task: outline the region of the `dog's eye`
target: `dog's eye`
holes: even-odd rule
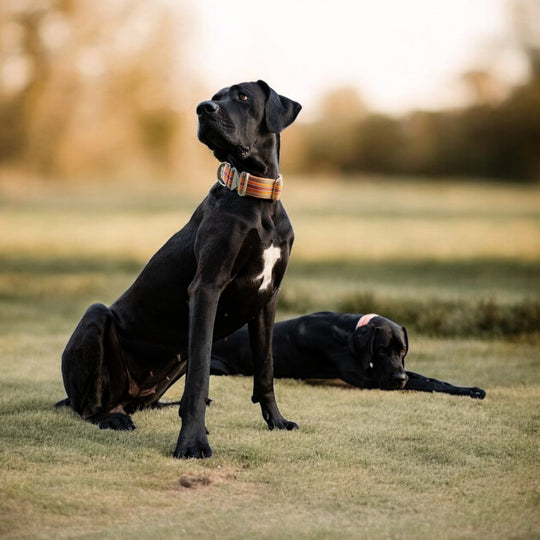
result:
[[[247,101],[248,99],[247,95],[241,93],[240,95],[239,93],[238,99],[242,101]]]

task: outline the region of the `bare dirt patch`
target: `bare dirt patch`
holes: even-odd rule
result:
[[[190,473],[182,474],[176,483],[176,487],[187,489],[196,489],[213,485],[217,485],[237,480],[237,471],[224,469],[220,467],[214,471],[202,473]]]

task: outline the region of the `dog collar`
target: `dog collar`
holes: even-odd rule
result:
[[[367,314],[361,317],[358,322],[356,326],[356,329],[360,328],[359,327],[367,325],[373,318],[379,316],[378,314],[372,313],[371,314]]]
[[[236,190],[239,196],[248,196],[276,201],[280,200],[283,184],[281,175],[276,179],[271,179],[254,176],[246,172],[239,172],[227,162],[223,162],[219,164],[217,171],[217,181],[232,191]]]

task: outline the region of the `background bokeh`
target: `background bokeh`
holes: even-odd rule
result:
[[[534,181],[540,177],[540,3],[536,0],[490,0],[441,2],[384,0],[374,5],[343,0],[326,3],[277,2],[128,0],[109,2],[85,0],[5,0],[0,6],[0,168],[5,172],[21,171],[47,179],[146,177],[190,181],[185,171],[208,166],[211,156],[196,140],[195,105],[223,86],[244,80],[264,79],[279,91],[305,105],[298,122],[288,132],[284,164],[289,172],[352,174],[361,172],[406,175],[454,176],[500,178],[513,181]]]

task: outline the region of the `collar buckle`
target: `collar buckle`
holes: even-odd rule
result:
[[[217,179],[220,184],[232,191],[236,190],[239,196],[243,197],[248,196],[275,201],[279,201],[283,188],[283,182],[281,174],[277,179],[266,178],[254,176],[247,172],[239,172],[227,162],[221,162],[217,169]]]

